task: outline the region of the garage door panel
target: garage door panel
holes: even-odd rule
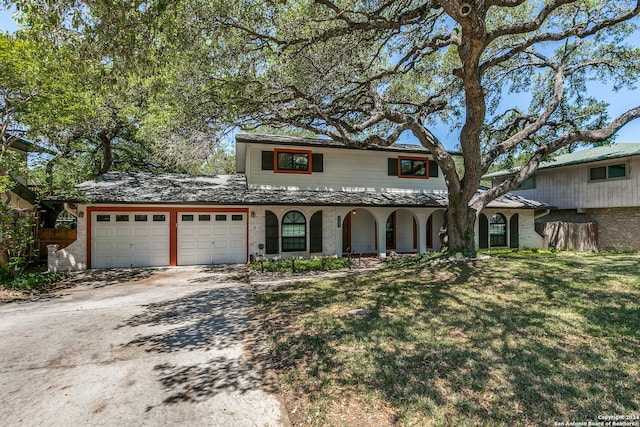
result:
[[[154,227],[152,231],[152,235],[155,237],[168,237],[168,229],[167,227],[161,228]]]
[[[229,230],[228,227],[224,226],[217,226],[215,227],[214,228],[214,235],[219,236],[226,236],[229,234]]]
[[[229,247],[232,249],[244,249],[244,242],[237,240],[231,240],[229,243]]]
[[[136,237],[149,237],[151,234],[151,230],[147,229],[139,228],[135,228],[134,231],[133,235]]]
[[[131,235],[131,230],[127,228],[116,228],[115,231],[115,236],[118,237],[130,237]]]
[[[134,244],[134,249],[138,251],[139,250],[149,250],[150,248],[150,243],[148,242],[137,242],[135,243]]]
[[[159,250],[169,250],[169,243],[167,240],[166,242],[162,241],[153,241],[152,244],[152,249],[156,251]]]
[[[231,226],[230,229],[230,235],[235,236],[240,236],[245,234],[246,227],[238,226]]]
[[[95,228],[93,232],[94,237],[104,238],[108,238],[112,236],[113,231],[112,229],[104,228]]]

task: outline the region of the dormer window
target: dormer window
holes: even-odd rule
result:
[[[596,181],[613,179],[617,179],[626,177],[626,163],[620,164],[614,164],[605,166],[595,167],[590,168],[590,181]]]

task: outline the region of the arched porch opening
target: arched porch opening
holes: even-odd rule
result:
[[[376,254],[378,246],[376,229],[377,231],[377,227],[374,215],[366,209],[362,208],[357,208],[348,212],[344,217],[342,224],[342,253]]]

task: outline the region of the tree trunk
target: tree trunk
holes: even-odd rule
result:
[[[460,199],[457,195],[453,197],[449,196],[449,208],[447,212],[448,252],[461,252],[466,253],[475,251],[475,234],[474,229],[476,218],[476,211],[468,206],[466,203],[460,203]]]
[[[107,173],[110,169],[113,162],[112,150],[111,143],[111,137],[104,131],[99,133],[99,137],[101,142],[102,156],[102,160],[100,169],[97,175],[102,175]]]

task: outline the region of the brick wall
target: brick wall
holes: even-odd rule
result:
[[[249,218],[249,254],[255,256],[261,253],[259,249],[259,244],[265,244],[265,211],[270,210],[277,216],[280,224],[284,215],[291,210],[296,210],[304,214],[307,220],[307,249],[309,246],[309,220],[316,211],[322,210],[323,244],[323,255],[335,255],[336,235],[336,210],[332,207],[303,207],[281,206],[270,206],[268,207],[251,207]],[[309,252],[287,252],[277,255],[269,255],[269,257],[282,257],[286,258],[297,257],[309,257]]]
[[[634,207],[632,208],[615,208],[593,209],[586,209],[584,213],[579,213],[575,210],[561,210],[553,211],[548,215],[539,219],[538,222],[544,223],[558,221],[576,223],[594,222],[598,224],[598,245],[599,249],[610,249],[615,247],[640,249],[640,207]]]

